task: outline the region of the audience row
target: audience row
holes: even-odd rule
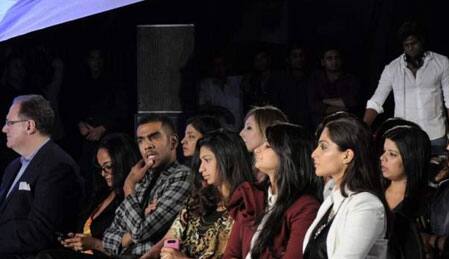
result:
[[[432,167],[430,141],[428,135],[416,124],[397,118],[388,121],[373,135],[365,123],[350,113],[338,112],[326,117],[318,127],[313,138],[304,127],[288,122],[288,117],[280,110],[272,106],[256,107],[247,113],[240,135],[224,127],[216,117],[201,115],[188,120],[184,137],[181,142],[187,163],[183,166],[177,159],[178,136],[171,120],[163,116],[153,115],[142,117],[137,124],[135,142],[125,134],[115,133],[104,136],[97,145],[95,158],[96,175],[104,180],[83,200],[83,181],[78,168],[71,158],[51,140],[48,129],[54,120],[54,113],[48,101],[37,94],[15,97],[2,131],[7,135],[7,146],[21,155],[7,169],[0,188],[0,254],[2,258],[34,258],[38,259],[75,258],[332,258],[443,258],[448,256],[449,212],[439,205],[447,202],[447,186],[441,180],[435,185],[435,169],[447,171],[447,164],[442,168]]]

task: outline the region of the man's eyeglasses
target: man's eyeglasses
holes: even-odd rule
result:
[[[29,121],[29,119],[21,120],[10,120],[6,119],[5,122],[5,124],[3,125],[10,126],[11,126],[17,123]]]

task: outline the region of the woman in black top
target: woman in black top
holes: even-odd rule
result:
[[[429,138],[425,132],[417,126],[410,126],[405,125],[394,127],[383,134],[384,144],[384,149],[383,153],[380,157],[383,184],[386,201],[391,212],[391,228],[389,236],[389,258],[405,258],[409,259],[420,258],[425,258],[423,244],[419,232],[427,230],[428,206],[427,207],[428,190],[427,186],[428,180],[428,171],[431,151]]]
[[[65,259],[76,258],[100,258],[105,257],[102,241],[103,234],[106,229],[113,221],[116,209],[123,199],[123,184],[132,167],[139,159],[139,153],[136,144],[131,138],[124,134],[116,134],[106,135],[100,142],[96,155],[96,162],[101,174],[105,181],[109,191],[104,195],[100,195],[98,190],[92,197],[91,202],[87,207],[86,213],[81,218],[80,233],[57,234],[60,242],[66,249],[60,249],[44,251],[39,254],[35,259],[54,259],[61,258]]]

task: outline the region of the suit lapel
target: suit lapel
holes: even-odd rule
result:
[[[33,179],[36,174],[39,174],[39,167],[41,163],[45,160],[45,156],[46,152],[50,147],[51,140],[43,146],[36,154],[30,162],[30,163],[18,181],[8,197],[4,199],[21,166],[20,159],[21,158],[17,159],[17,164],[16,172],[12,176],[9,183],[7,188],[3,196],[0,211],[4,210],[5,206],[14,195],[18,188],[21,181],[25,181],[29,184]]]
[[[16,158],[12,163],[10,167],[9,165],[5,171],[5,174],[3,178],[0,190],[0,205],[2,205],[6,195],[17,174],[21,167],[20,158]]]

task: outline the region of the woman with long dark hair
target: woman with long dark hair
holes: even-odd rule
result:
[[[198,141],[193,163],[193,169],[196,173],[194,179],[194,187],[191,198],[187,202],[185,207],[180,213],[163,239],[153,246],[151,250],[141,258],[162,258],[166,259],[173,258],[221,258],[225,250],[232,224],[232,220],[226,207],[229,201],[230,196],[240,184],[247,181],[251,182],[255,181],[251,168],[250,157],[241,138],[235,133],[221,129],[207,134]],[[163,247],[164,241],[174,239],[180,244],[179,249]]]
[[[303,128],[296,125],[285,123],[280,123],[268,127],[266,131],[266,140],[262,145],[255,149],[255,167],[261,172],[267,175],[268,180],[256,187],[246,183],[234,193],[230,204],[231,212],[235,220],[227,250],[224,258],[302,258],[302,242],[307,229],[315,217],[319,204],[318,198],[321,192],[320,181],[313,171],[313,166],[310,156],[313,145],[311,139],[307,137]],[[260,207],[265,208],[263,213],[256,213]],[[252,200],[253,203],[241,203],[242,200]]]
[[[429,138],[425,132],[417,126],[402,125],[394,127],[383,134],[384,144],[384,152],[380,157],[383,188],[388,206],[392,213],[392,220],[390,236],[389,255],[390,258],[425,258],[425,253],[423,243],[420,236],[420,231],[430,230],[426,224],[429,214],[429,203],[430,197],[427,186],[428,182],[428,172],[431,154],[431,147]]]
[[[93,258],[107,258],[102,245],[102,237],[105,230],[112,222],[114,218],[116,209],[124,198],[123,189],[124,182],[131,169],[140,160],[140,155],[136,144],[129,136],[119,133],[115,133],[104,136],[99,143],[96,155],[96,165],[101,174],[104,179],[109,190],[106,195],[101,195],[100,192],[94,194],[81,217],[82,218],[78,233],[69,233],[61,237],[61,244],[67,249],[60,249],[41,252],[36,258],[43,259],[48,259]]]
[[[387,227],[385,208],[381,196],[380,182],[374,171],[371,149],[371,134],[367,127],[358,119],[351,117],[345,117],[327,122],[320,136],[318,145],[312,154],[316,175],[324,177],[330,177],[336,182],[333,190],[321,205],[316,218],[308,230],[304,242],[304,258],[309,259],[334,258],[365,258],[369,255],[374,255],[378,253],[386,253],[386,243],[384,239]]]

